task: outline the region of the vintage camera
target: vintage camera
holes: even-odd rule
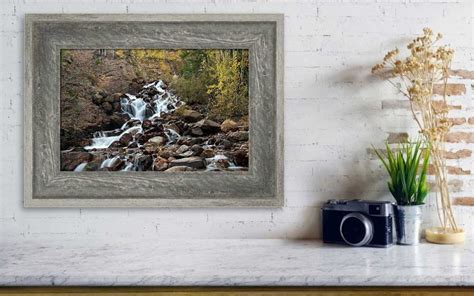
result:
[[[356,200],[330,200],[322,206],[322,234],[324,243],[340,243],[358,247],[360,246],[387,247],[393,244],[393,233],[392,229],[393,211],[393,207],[392,203],[388,202]]]

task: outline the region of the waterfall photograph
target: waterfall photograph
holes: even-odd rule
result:
[[[178,49],[172,50],[152,49],[61,49],[60,88],[60,126],[61,170],[78,172],[93,171],[149,171],[172,172],[215,171],[238,172],[247,171],[249,164],[249,93],[248,89],[249,69],[248,49]]]

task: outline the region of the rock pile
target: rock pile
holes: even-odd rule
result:
[[[116,120],[122,125],[110,131],[96,131],[88,146],[69,149],[61,152],[61,170],[90,171],[102,170],[109,171],[152,171],[178,172],[202,170],[213,171],[247,170],[249,161],[249,134],[247,120],[235,121],[229,118],[220,123],[209,119],[202,112],[205,106],[195,105],[189,106],[180,101],[173,93],[168,90],[166,84],[161,81],[155,81],[148,84],[141,84],[141,90],[136,91],[136,95],[126,94],[116,94],[110,95],[103,93],[93,98],[95,104],[100,104],[105,109],[111,109],[110,114],[116,114],[119,107],[122,114],[115,117],[126,118],[122,121]]]

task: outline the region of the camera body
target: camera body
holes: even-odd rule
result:
[[[393,204],[387,201],[342,200],[330,200],[322,206],[322,234],[324,243],[334,243],[347,244],[353,246],[390,247],[393,243]]]

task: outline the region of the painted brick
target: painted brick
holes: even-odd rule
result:
[[[448,108],[448,110],[461,110],[462,108],[462,106],[460,105],[456,105],[448,104],[443,101],[439,100],[436,100],[432,101],[432,104],[436,111],[436,108]],[[414,108],[417,109],[419,108]]]
[[[450,143],[474,143],[474,133],[472,132],[451,132],[447,134],[445,140]]]
[[[470,175],[471,173],[471,171],[470,170],[466,170],[462,168],[448,165],[447,167],[446,165],[447,172],[448,174],[453,175]],[[428,174],[433,176],[435,171],[433,165],[429,165],[428,170]]]
[[[446,85],[446,94],[449,96],[456,96],[461,95],[466,93],[466,86],[463,84],[457,84],[451,83]],[[445,90],[444,89],[444,85],[440,84],[436,84],[433,88],[433,92],[434,94],[443,95]]]
[[[455,76],[466,79],[474,79],[474,71],[465,70],[461,69],[457,69],[455,70],[451,70],[450,72],[450,76]]]
[[[444,153],[444,157],[447,159],[459,159],[471,157],[472,153],[472,151],[468,149],[460,149],[462,150],[452,151],[445,151]]]
[[[382,109],[404,109],[409,110],[410,108],[410,102],[406,99],[404,100],[383,100],[382,103]]]
[[[469,206],[474,206],[474,197],[455,197],[453,203],[454,205]]]
[[[389,134],[386,140],[389,144],[400,143],[407,143],[408,141],[409,136],[407,132],[397,133],[389,132]]]
[[[458,117],[456,118],[449,118],[449,121],[454,125],[462,125],[466,123],[467,122],[466,118],[462,117]]]
[[[450,192],[461,192],[464,182],[461,180],[456,179],[452,179],[448,181],[448,188]],[[439,191],[435,183],[433,182],[428,182],[429,187],[431,192],[439,192]]]

